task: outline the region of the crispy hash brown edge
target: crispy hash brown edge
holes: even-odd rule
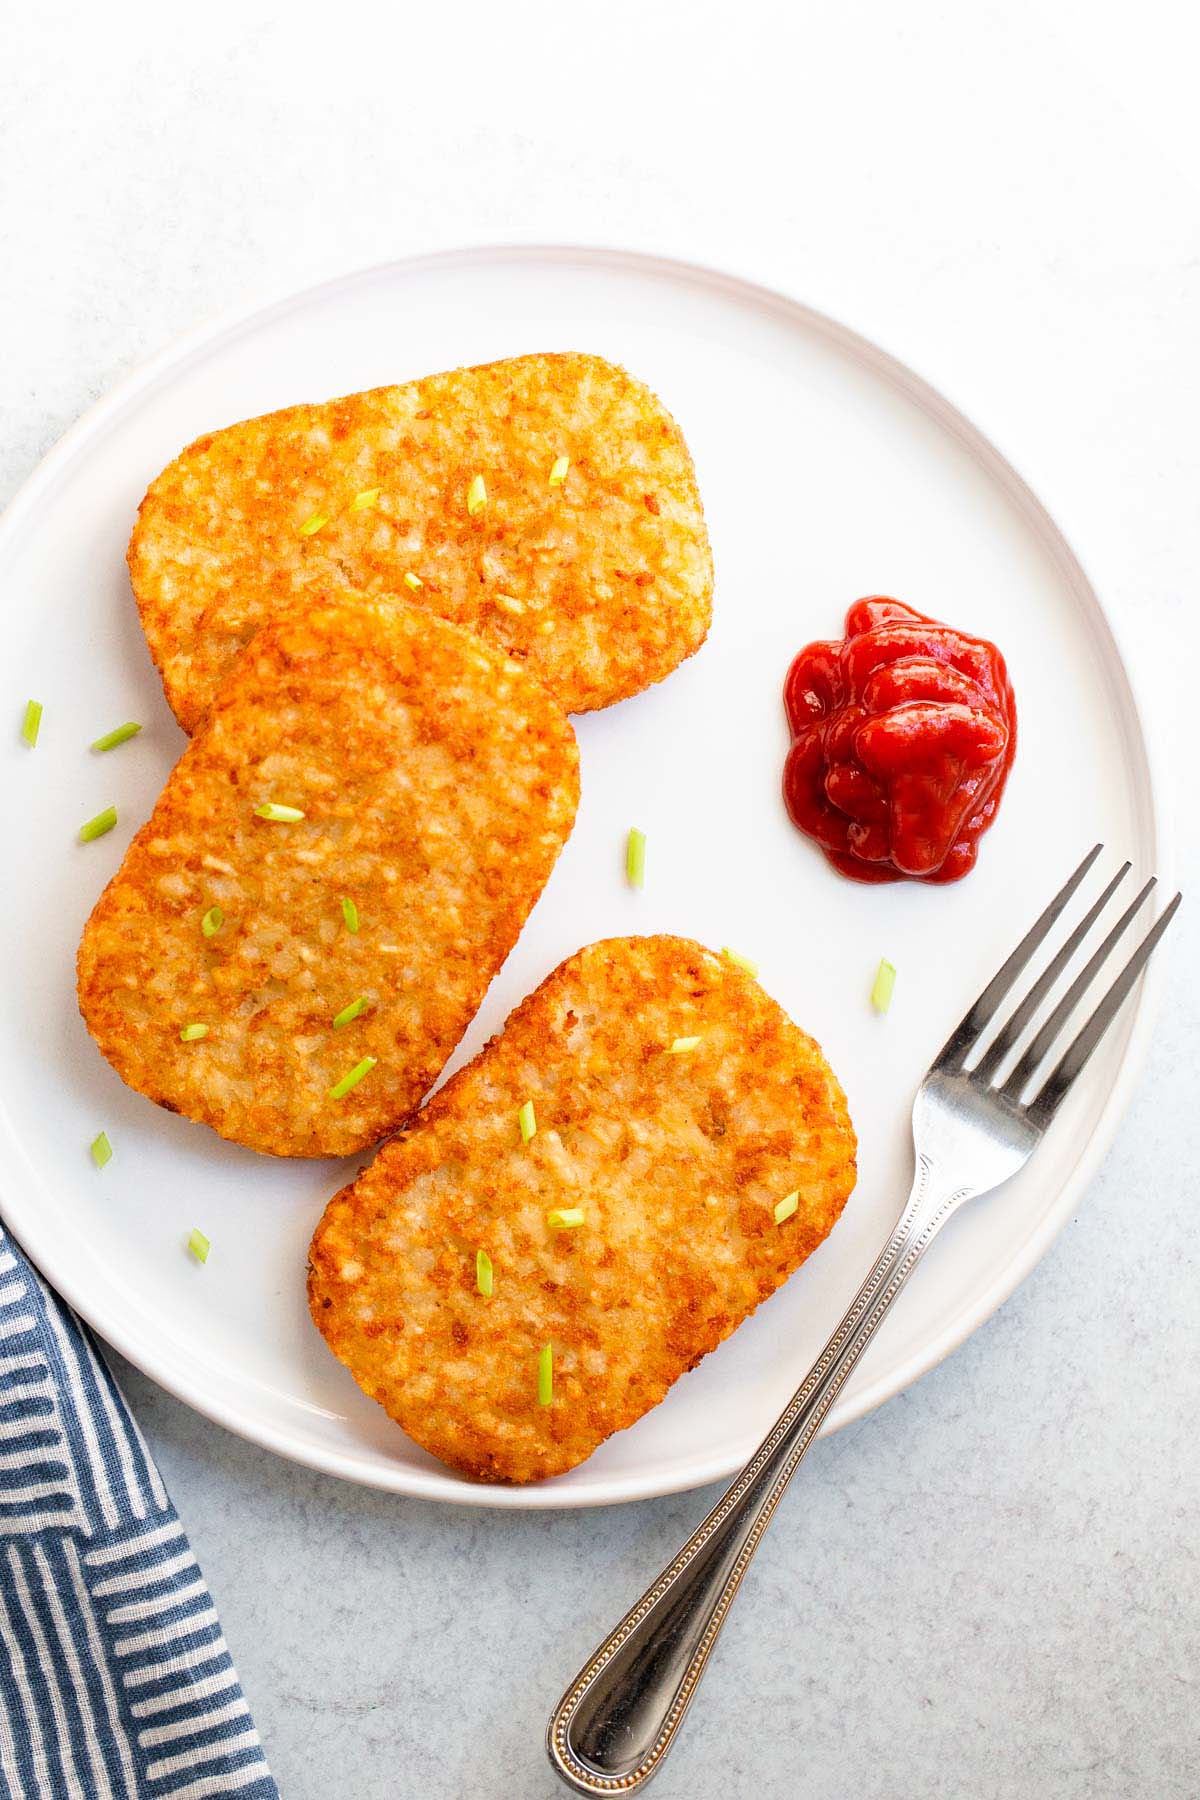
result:
[[[308,1297],[313,1322],[358,1383],[416,1442],[442,1461],[481,1483],[528,1483],[561,1474],[583,1462],[611,1434],[634,1424],[785,1281],[825,1239],[841,1215],[856,1182],[856,1140],[844,1093],[818,1044],[795,1025],[753,977],[691,940],[663,937],[602,940],[566,959],[511,1013],[502,1030],[381,1148],[372,1164],[331,1199],[313,1235],[309,1256]],[[422,1137],[455,1116],[480,1071],[498,1058],[530,1061],[553,1050],[555,1040],[547,1027],[560,996],[571,1005],[583,959],[628,948],[675,969],[681,959],[721,960],[723,995],[737,1024],[764,1027],[793,1049],[798,1101],[820,1114],[825,1180],[774,1243],[781,1254],[774,1264],[755,1264],[750,1303],[731,1307],[683,1340],[675,1329],[656,1338],[647,1321],[637,1395],[621,1384],[573,1402],[565,1419],[556,1407],[530,1410],[531,1432],[517,1442],[499,1442],[448,1403],[441,1414],[411,1400],[387,1358],[344,1314],[342,1267],[369,1258],[368,1234],[419,1178],[437,1166],[421,1156]],[[404,1256],[397,1252],[391,1267],[399,1275]]]

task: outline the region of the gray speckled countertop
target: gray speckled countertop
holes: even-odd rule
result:
[[[139,1],[85,11],[52,0],[11,20],[1,70],[0,499],[95,395],[172,334],[240,300],[441,239],[501,237],[509,224],[581,239],[658,241],[741,266],[790,263],[793,287],[911,360],[992,433],[1055,511],[1154,674],[1164,732],[1196,658],[1198,527],[1195,439],[1200,243],[1187,57],[1170,36],[1177,9],[1149,0],[1133,29],[1073,0],[1009,0],[1005,7],[741,5],[527,4],[414,11],[370,4],[321,17],[252,0],[170,13]],[[863,1800],[1189,1800],[1200,1791],[1197,1528],[1200,1523],[1196,904],[1175,933],[1171,990],[1139,1095],[1081,1211],[1025,1286],[954,1356],[905,1395],[816,1449],[767,1539],[686,1731],[656,1790],[666,1800],[763,1794]],[[704,1511],[705,1493],[577,1516],[438,1509],[340,1485],[240,1443],[126,1368],[122,1375],[206,1570],[285,1800],[533,1800],[556,1793],[540,1748],[545,1716],[565,1677]],[[1188,774],[1181,878],[1199,898],[1192,775]]]

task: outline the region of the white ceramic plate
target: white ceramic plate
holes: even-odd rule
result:
[[[878,349],[784,296],[706,269],[620,252],[524,247],[444,253],[355,274],[197,335],[139,372],[70,431],[18,496],[0,527],[7,855],[16,862],[0,917],[5,1000],[0,1039],[0,1180],[5,1218],[60,1291],[112,1343],[173,1392],[233,1430],[302,1462],[398,1492],[502,1506],[576,1506],[654,1495],[721,1477],[742,1463],[833,1327],[895,1218],[910,1178],[910,1098],[931,1054],[1017,935],[1095,838],[1146,872],[1165,861],[1145,735],[1124,664],[1099,600],[1047,514],[997,453],[949,403]],[[139,630],[123,558],[134,510],[150,478],[195,434],[249,415],[464,364],[545,348],[586,348],[623,363],[662,395],[691,442],[718,569],[714,626],[706,648],[658,689],[579,723],[583,798],[573,838],[452,1066],[473,1052],[563,955],[605,934],[663,930],[737,947],[760,961],[764,984],[824,1045],[847,1090],[861,1143],[861,1181],[831,1239],[776,1297],[653,1412],[570,1475],[535,1490],[479,1489],[414,1447],[355,1386],[309,1325],[303,1292],[307,1236],[348,1165],[278,1162],[241,1151],[126,1090],[92,1045],[75,1010],[73,960],[83,921],[182,748]],[[847,604],[879,590],[997,641],[1010,661],[1022,741],[1000,818],[963,885],[861,887],[838,877],[786,821],[778,791],[786,738],[779,693],[790,656],[807,639],[839,633]],[[1033,1165],[1005,1191],[968,1208],[945,1232],[851,1379],[831,1423],[842,1423],[889,1397],[945,1355],[1014,1289],[1068,1215],[1113,1133],[1147,1029],[1148,991],[1143,987]],[[647,887],[634,894],[621,881],[624,834],[635,823],[649,835]],[[891,1015],[873,1016],[866,998],[881,954],[900,970]],[[128,717],[145,721],[141,737],[107,756],[89,753],[89,740]],[[118,830],[84,847],[75,829],[111,800],[121,808]],[[15,732],[27,696],[46,704],[40,745],[30,753]],[[182,1248],[194,1224],[213,1242],[204,1268]],[[97,1173],[87,1147],[103,1126],[116,1155]]]

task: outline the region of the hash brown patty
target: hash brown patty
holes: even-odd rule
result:
[[[141,620],[173,711],[185,730],[193,731],[237,656],[256,630],[283,606],[336,589],[374,596],[398,594],[476,632],[520,661],[573,712],[605,707],[662,679],[703,643],[711,616],[712,561],[691,459],[679,428],[649,389],[612,364],[586,354],[528,355],[261,416],[199,438],[161,473],[142,501],[129,548],[129,566]]]
[[[662,936],[605,940],[573,954],[514,1012],[503,1029],[330,1204],[310,1245],[309,1301],[314,1322],[363,1390],[434,1456],[480,1480],[523,1483],[563,1473],[660,1401],[676,1379],[733,1331],[827,1237],[854,1186],[856,1143],[841,1088],[815,1042],[796,1027],[750,975],[689,940]],[[539,1404],[539,1355],[551,1346],[553,1400]],[[524,1143],[517,1114],[527,1100],[534,1104],[536,1134]],[[492,1297],[479,1292],[476,1258],[491,1258]],[[554,1209],[583,1212],[582,1223],[556,1227],[547,1216]],[[795,1191],[797,1209],[777,1224],[774,1208]]]
[[[78,955],[79,1009],[103,1053],[131,1088],[243,1145],[282,1156],[339,1156],[372,1144],[414,1110],[451,1053],[544,885],[573,822],[578,794],[577,752],[570,723],[557,703],[516,664],[470,634],[415,608],[353,601],[279,619],[259,632],[177,766],[87,923]],[[376,1063],[341,1098],[329,1092],[368,1056]],[[263,802],[298,809],[304,817],[271,821],[255,811]],[[366,1005],[337,1028],[332,1020],[360,999]],[[207,1029],[185,1043],[179,1033],[193,1024]]]

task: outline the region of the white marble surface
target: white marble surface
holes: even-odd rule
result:
[[[1108,20],[1084,1],[804,5],[627,0],[314,10],[262,4],[72,6],[49,0],[8,16],[0,84],[0,499],[90,400],[173,333],[244,299],[439,240],[499,237],[512,227],[581,239],[646,241],[784,275],[799,293],[908,358],[989,429],[1057,513],[1101,589],[1127,616],[1177,757],[1191,716],[1200,556],[1195,407],[1200,361],[1200,167],[1184,9],[1160,0]],[[1180,917],[1170,995],[1139,1095],[1081,1213],[1023,1289],[955,1357],[883,1411],[817,1448],[765,1545],[689,1726],[656,1791],[667,1796],[1050,1797],[1182,1800],[1200,1791],[1197,1690],[1200,1361],[1198,1357],[1195,903]],[[398,1796],[550,1800],[540,1734],[563,1677],[701,1513],[703,1494],[577,1517],[441,1511],[343,1487],[233,1440],[127,1370],[129,1389],[209,1575],[285,1800]],[[1180,795],[1183,883],[1198,895],[1191,753]]]

